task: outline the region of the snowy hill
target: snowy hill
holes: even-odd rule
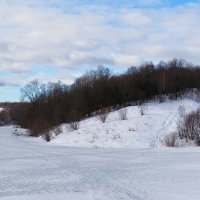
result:
[[[97,117],[93,117],[80,122],[80,129],[76,130],[70,130],[69,125],[65,124],[61,126],[63,133],[60,135],[55,137],[51,142],[53,144],[70,146],[87,147],[106,147],[129,148],[153,148],[158,147],[163,145],[160,142],[166,134],[168,134],[176,130],[176,123],[179,117],[179,113],[178,110],[179,106],[183,106],[187,112],[195,110],[199,107],[198,103],[192,100],[188,99],[173,101],[167,101],[163,103],[151,102],[146,104],[147,108],[145,115],[141,115],[139,111],[138,106],[127,107],[127,120],[119,120],[119,112],[117,111],[110,113],[105,123],[102,123]]]

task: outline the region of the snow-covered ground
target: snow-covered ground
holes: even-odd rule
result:
[[[186,112],[189,112],[195,110],[199,107],[199,103],[189,99],[183,99],[185,100],[173,101],[168,101],[161,103],[155,102],[147,103],[147,109],[142,117],[137,106],[127,107],[127,115],[128,119],[123,121],[119,119],[119,113],[118,111],[110,113],[105,123],[102,123],[97,117],[93,117],[80,122],[80,129],[76,131],[69,130],[69,125],[62,125],[63,133],[51,141],[51,143],[59,145],[73,146],[82,147],[106,147],[129,148],[154,148],[162,146],[161,141],[165,135],[177,130],[176,129],[176,123],[179,118],[179,114],[178,110],[179,106],[185,107]]]
[[[197,148],[174,148],[140,149],[122,148],[124,149],[110,148],[90,148],[70,147],[51,145],[40,140],[21,136],[17,136],[10,134],[14,129],[11,127],[0,127],[0,199],[3,200],[67,200],[162,200],[199,200],[200,194],[199,186],[200,184],[200,150]]]
[[[191,100],[183,100],[179,101],[169,101],[161,104],[157,103],[148,103],[148,109],[143,117],[140,115],[137,107],[128,107],[128,120],[123,121],[119,120],[118,112],[114,112],[110,114],[107,122],[103,124],[95,118],[91,118],[81,122],[81,128],[77,131],[69,131],[66,125],[63,126],[64,133],[58,136],[49,144],[40,138],[32,138],[24,136],[18,136],[11,133],[15,132],[15,127],[0,127],[0,200],[81,200],[189,200],[199,200],[200,194],[200,149],[196,147],[178,148],[155,148],[161,146],[160,141],[165,135],[176,129],[176,121],[178,118],[178,107],[181,105],[185,107],[187,112],[197,109],[199,104]],[[20,131],[25,132],[19,129],[17,132],[20,135]],[[104,148],[90,148],[95,146]]]

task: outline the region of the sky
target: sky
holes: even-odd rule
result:
[[[71,84],[75,78],[81,75],[88,70],[93,69],[101,65],[111,68],[115,72],[120,72],[124,71],[131,66],[136,66],[149,61],[156,63],[162,60],[167,61],[174,58],[183,58],[189,62],[196,64],[200,64],[200,0],[133,0],[23,0],[0,0],[0,101],[20,101],[20,88],[24,87],[31,80],[37,79],[42,83],[52,82],[60,80],[67,84]]]

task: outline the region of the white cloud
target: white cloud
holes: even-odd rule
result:
[[[191,4],[174,7],[158,8],[130,8],[124,7],[117,9],[109,9],[105,7],[88,7],[76,1],[76,4],[70,3],[60,0],[57,1],[53,0],[47,2],[36,0],[27,1],[19,0],[1,0],[0,5],[0,69],[6,71],[10,71],[15,74],[7,78],[10,83],[17,82],[22,83],[33,77],[31,73],[32,69],[37,66],[47,67],[52,66],[57,67],[58,73],[52,75],[38,74],[39,78],[44,80],[67,79],[69,83],[75,77],[73,68],[77,70],[84,66],[113,65],[117,67],[128,67],[132,65],[139,64],[146,60],[158,61],[175,57],[182,57],[200,64],[200,41],[199,37],[200,33],[199,23],[200,19],[200,5],[196,4]],[[158,0],[142,1],[143,4],[161,3]],[[24,81],[20,81],[22,76]]]

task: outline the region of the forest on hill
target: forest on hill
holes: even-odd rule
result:
[[[142,66],[128,68],[127,71],[121,74],[113,74],[109,68],[101,66],[96,69],[87,72],[75,80],[73,84],[69,85],[66,85],[59,81],[55,83],[50,82],[46,84],[41,84],[36,80],[30,82],[23,88],[21,90],[22,97],[24,101],[23,103],[15,104],[10,109],[12,121],[14,121],[22,127],[29,129],[32,136],[38,136],[58,125],[64,123],[72,123],[77,122],[84,118],[106,112],[112,109],[118,109],[127,105],[140,104],[151,99],[156,98],[161,102],[165,100],[163,95],[167,95],[171,99],[176,99],[187,91],[194,88],[200,90],[200,67],[187,62],[182,59],[174,59],[168,62],[163,62],[163,61],[156,65],[151,62],[143,64]]]

